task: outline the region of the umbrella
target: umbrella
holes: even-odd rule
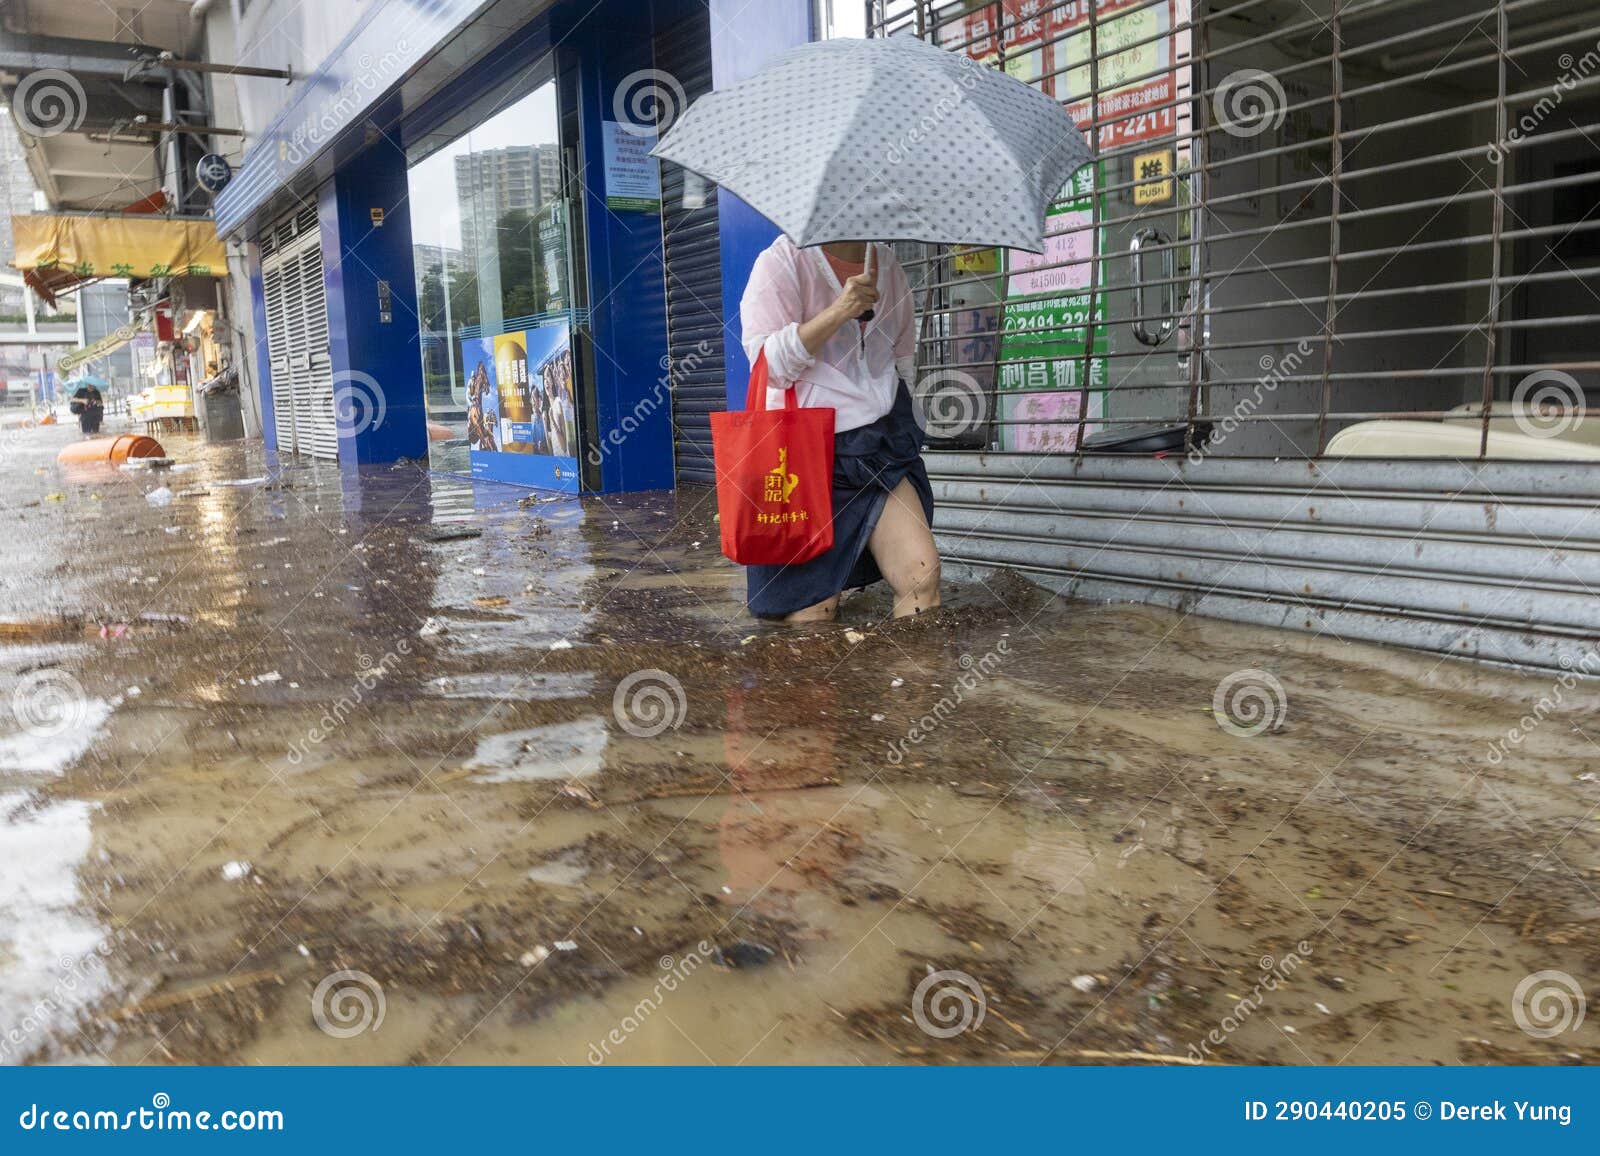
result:
[[[109,389],[109,382],[103,378],[91,373],[86,373],[69,380],[66,384],[73,387],[79,387],[87,385],[102,389]]]
[[[800,247],[841,240],[924,241],[1010,247],[1042,252],[1046,208],[1075,170],[1091,159],[1088,147],[1065,108],[1043,93],[966,57],[908,37],[818,41],[784,52],[746,81],[703,96],[674,124],[653,152],[729,189],[774,222]]]

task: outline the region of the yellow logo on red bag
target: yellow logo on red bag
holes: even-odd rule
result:
[[[764,477],[764,501],[788,503],[799,482],[798,475],[788,472],[787,457],[787,448],[782,446],[779,450],[779,458],[777,466]]]
[[[763,500],[772,503],[788,504],[800,482],[799,475],[789,472],[787,447],[780,447],[778,464],[763,477]],[[809,520],[809,511],[801,509],[773,513],[761,512],[757,514],[757,524],[776,525]]]

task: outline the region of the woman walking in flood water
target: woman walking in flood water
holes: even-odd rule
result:
[[[834,545],[818,557],[797,565],[760,565],[747,567],[749,609],[758,616],[801,622],[833,620],[842,592],[886,579],[893,589],[895,617],[915,614],[939,606],[940,563],[930,528],[933,511],[932,492],[921,456],[922,433],[915,421],[908,387],[914,375],[916,346],[912,300],[906,275],[889,245],[859,241],[800,248],[783,234],[757,258],[741,304],[742,344],[752,364],[764,350],[770,375],[767,408],[783,408],[783,389],[795,389],[799,406],[835,409],[835,459],[832,487]]]

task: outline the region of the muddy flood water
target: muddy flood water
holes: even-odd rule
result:
[[[166,438],[178,470],[62,473],[54,454],[76,431],[59,427],[5,436],[0,639],[0,1061],[148,1063],[1275,1063],[1596,1062],[1600,1035],[1565,982],[1600,991],[1600,757],[1589,685],[1135,607],[1067,602],[1010,575],[951,579],[942,611],[891,623],[882,593],[847,599],[839,624],[805,630],[755,623],[742,612],[743,574],[720,556],[707,492],[560,501],[395,466],[347,476],[330,464],[269,463],[259,446]]]

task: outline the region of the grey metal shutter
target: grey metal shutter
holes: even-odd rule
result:
[[[275,222],[261,237],[262,270],[272,394],[279,451],[336,460],[337,438],[333,404],[332,374],[319,228],[315,206],[308,206]]]
[[[667,301],[669,376],[672,390],[676,480],[680,483],[714,484],[709,415],[726,407],[719,231],[715,186],[673,164],[662,162],[662,218]],[[705,8],[696,5],[689,16],[657,34],[654,47],[657,68],[674,77],[682,86],[687,101],[692,101],[712,88],[709,15]]]
[[[1596,452],[1600,254],[1600,64],[1600,8],[1591,0],[868,0],[870,34],[916,36],[1004,69],[1072,107],[1099,160],[1054,206],[1081,245],[1036,264],[964,269],[942,248],[901,256],[920,285],[919,385],[964,382],[983,405],[949,405],[965,438],[937,441],[926,458],[937,505],[934,529],[947,563],[1012,569],[1073,596],[1159,603],[1202,614],[1555,670],[1588,661],[1600,623],[1600,461]],[[1189,442],[1164,458],[1106,441],[1149,425],[1185,428]],[[1064,293],[1016,287],[1016,270],[1082,276]],[[1031,312],[1013,306],[1057,296],[1084,304]],[[1046,407],[1078,389],[1080,404]]]

